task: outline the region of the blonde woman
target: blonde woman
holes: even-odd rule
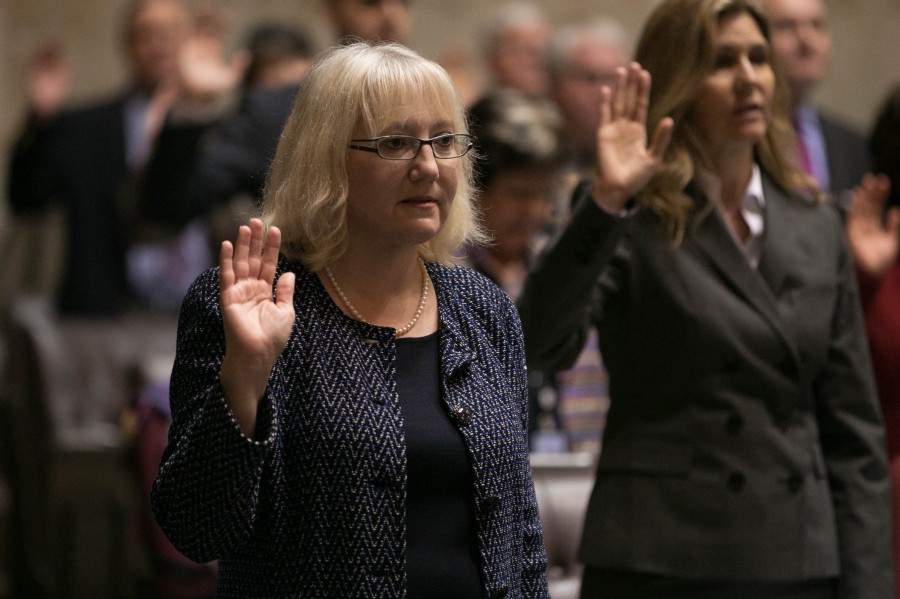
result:
[[[598,136],[598,178],[582,189],[575,215],[528,280],[520,304],[530,364],[545,371],[567,366],[581,347],[588,327],[596,327],[609,374],[611,403],[594,490],[586,517],[580,556],[586,565],[582,589],[583,598],[882,598],[892,596],[889,494],[882,420],[876,399],[852,262],[845,248],[840,218],[832,206],[819,202],[815,187],[783,149],[793,147],[784,94],[771,55],[767,24],[752,5],[741,0],[664,0],[649,18],[638,45],[635,64],[619,71],[615,90],[604,90]]]
[[[152,499],[159,523],[178,549],[197,561],[220,560],[219,594],[224,597],[546,597],[545,557],[526,446],[526,380],[519,317],[507,296],[484,278],[449,262],[458,245],[483,238],[473,212],[471,143],[462,106],[444,70],[402,46],[357,44],[333,49],[314,65],[296,102],[278,148],[267,187],[262,218],[240,228],[236,243],[223,242],[219,269],[199,278],[183,303],[171,397],[174,420]]]

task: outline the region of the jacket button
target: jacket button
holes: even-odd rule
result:
[[[785,432],[789,430],[795,419],[793,412],[789,410],[779,410],[774,416],[774,420],[779,429]]]
[[[472,413],[470,409],[464,406],[457,406],[451,409],[451,415],[454,421],[460,426],[467,426],[471,424],[472,420]]]
[[[500,503],[499,497],[495,496],[487,496],[482,500],[481,505],[483,512],[488,512],[492,511],[497,508]]]
[[[737,436],[741,431],[743,427],[743,419],[738,415],[731,415],[726,421],[725,429],[728,434],[732,436]]]
[[[790,377],[795,376],[798,372],[798,368],[796,364],[793,359],[787,358],[783,363],[779,364],[779,370],[784,374]]]
[[[738,492],[742,490],[744,486],[745,482],[745,478],[743,474],[739,472],[732,472],[729,476],[727,480],[727,486],[731,491]]]
[[[508,596],[509,590],[508,586],[504,585],[493,590],[490,595],[492,599],[502,599]]]
[[[790,493],[795,494],[800,491],[803,485],[803,478],[800,474],[795,474],[790,476],[787,480],[787,488]]]

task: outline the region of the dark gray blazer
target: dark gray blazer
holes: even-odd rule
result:
[[[581,556],[590,565],[694,578],[737,581],[785,581],[840,576],[843,597],[892,597],[889,490],[882,420],[876,399],[852,265],[844,245],[841,223],[834,208],[790,197],[764,177],[766,230],[759,270],[750,267],[715,209],[690,228],[682,245],[673,249],[657,219],[646,210],[621,219],[601,211],[586,193],[580,200],[570,225],[544,255],[528,280],[520,303],[529,366],[543,370],[563,369],[574,361],[589,326],[596,326],[610,378],[611,404],[595,486],[586,517]]]

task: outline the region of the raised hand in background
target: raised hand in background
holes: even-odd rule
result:
[[[890,180],[884,175],[876,175],[866,174],[860,184],[852,190],[852,200],[845,227],[849,245],[858,269],[872,278],[880,278],[896,260],[900,246],[900,207],[892,207],[885,213],[885,206],[890,190]]]

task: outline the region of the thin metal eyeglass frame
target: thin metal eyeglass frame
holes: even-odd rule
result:
[[[353,149],[377,153],[382,158],[388,160],[412,160],[416,158],[423,145],[430,145],[436,159],[448,160],[462,157],[470,151],[474,145],[471,135],[459,133],[453,134],[442,134],[429,139],[424,139],[403,135],[389,135],[366,139],[350,139],[349,149]],[[414,140],[419,143],[411,157],[407,158],[397,158],[385,156],[379,151],[377,144],[380,140],[399,138]],[[444,157],[438,156],[434,149],[433,142],[445,137],[465,137],[467,144],[463,152],[457,155]],[[376,143],[375,147],[357,145],[353,142],[365,142]]]

